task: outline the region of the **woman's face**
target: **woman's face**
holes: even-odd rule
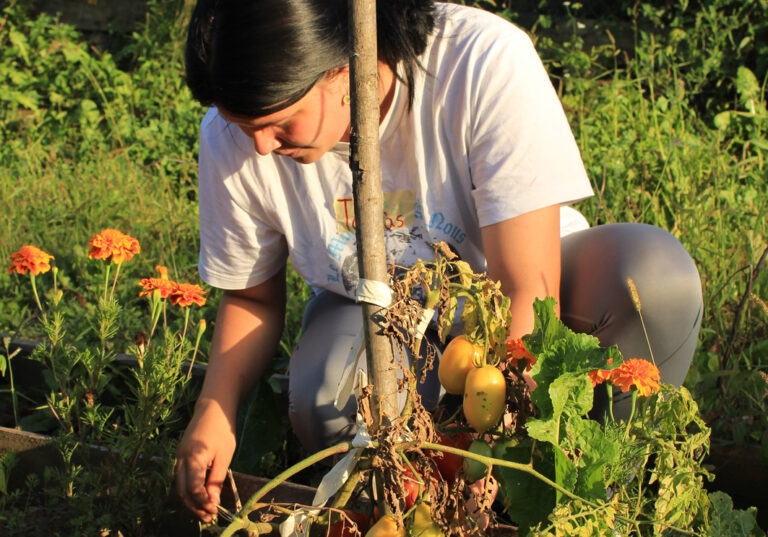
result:
[[[311,88],[307,94],[295,103],[275,113],[253,119],[247,119],[235,116],[220,108],[219,112],[226,120],[239,127],[247,136],[253,140],[256,151],[263,156],[272,152],[289,157],[298,162],[308,164],[316,161],[339,141],[349,141],[350,109],[344,98],[348,94],[349,82],[349,73],[346,67],[336,73],[323,77]]]

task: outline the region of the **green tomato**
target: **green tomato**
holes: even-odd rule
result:
[[[488,468],[486,464],[466,457],[463,462],[463,470],[467,481],[471,483],[483,478],[486,474]],[[472,442],[469,447],[470,452],[481,456],[492,457],[492,448],[484,441],[477,439]]]

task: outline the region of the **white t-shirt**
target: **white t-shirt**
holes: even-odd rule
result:
[[[478,272],[486,270],[480,228],[550,205],[569,204],[593,194],[579,152],[556,93],[527,34],[499,17],[481,10],[452,4],[437,4],[435,31],[421,59],[427,73],[416,69],[413,108],[408,112],[406,88],[398,81],[393,102],[379,129],[388,262],[410,267],[417,259],[433,260],[432,242],[445,241]],[[283,155],[257,155],[252,140],[211,108],[202,121],[199,157],[200,252],[199,269],[202,279],[214,287],[238,290],[259,284],[278,272],[289,255],[294,269],[312,285],[354,298],[358,278],[348,143],[340,143],[312,164],[300,164]]]

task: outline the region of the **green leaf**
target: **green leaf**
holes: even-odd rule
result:
[[[561,449],[553,448],[555,476],[555,482],[570,491],[574,490],[578,477],[578,471],[574,464]],[[556,490],[556,503],[560,503],[563,498],[562,492]]]
[[[18,464],[18,456],[16,452],[8,452],[0,456],[0,494],[8,494],[8,484],[10,477],[11,470]]]
[[[766,535],[757,525],[756,519],[757,511],[754,506],[746,510],[734,510],[732,500],[729,495],[723,492],[717,491],[708,495],[711,503],[710,518],[711,522],[707,537],[757,537]]]
[[[566,373],[555,380],[550,386],[549,392],[555,414],[561,414],[566,413],[570,415],[586,415],[592,408],[594,392],[589,379],[586,374],[580,373]]]
[[[530,418],[526,424],[529,435],[537,440],[549,442],[556,446],[560,446],[561,428],[560,423],[562,414],[579,416],[587,414],[592,407],[593,401],[593,389],[589,380],[585,374],[566,373],[553,381],[549,387],[549,408],[552,412],[546,413],[542,412],[542,419]]]
[[[544,301],[537,299],[534,304],[535,322],[534,330],[531,334],[524,337],[526,346],[532,354],[537,355],[542,352],[554,342],[565,336],[565,332],[571,331],[565,327],[555,313],[555,300],[551,297],[547,297]]]
[[[238,471],[255,474],[259,473],[261,460],[264,455],[282,449],[284,440],[286,428],[281,419],[283,414],[277,406],[271,389],[267,380],[263,380],[255,386],[239,409],[237,419],[237,448],[233,458],[232,468]]]
[[[529,534],[529,528],[545,520],[556,504],[556,498],[555,489],[534,476],[519,470],[497,466],[495,469],[500,482],[500,494],[506,512],[513,521],[519,525],[519,536],[524,537]],[[538,445],[533,454],[533,466],[535,470],[552,480],[556,479],[555,473],[554,454],[548,445]],[[528,464],[531,460],[531,444],[513,446],[507,443],[502,450],[494,449],[494,453],[497,457],[508,461]]]
[[[7,369],[7,360],[5,356],[0,356],[0,376],[4,377]]]
[[[731,115],[732,115],[730,111],[724,111],[717,114],[714,119],[714,123],[717,128],[721,130],[726,129],[730,125],[731,119]]]
[[[604,475],[606,466],[616,464],[619,460],[621,449],[620,439],[606,433],[598,422],[580,417],[571,417],[566,424],[567,437],[574,450],[577,446],[581,451],[581,455],[578,461],[578,479],[574,491],[578,495],[587,499],[600,500],[605,500],[606,494],[606,486]]]
[[[20,55],[24,60],[24,61],[28,66],[30,63],[29,58],[27,50],[27,39],[24,34],[15,30],[11,30],[8,35],[10,41],[18,51]]]
[[[760,86],[754,73],[746,67],[740,66],[737,71],[736,86],[741,101],[744,107],[751,112],[755,113],[755,101],[759,100],[760,90]]]
[[[768,151],[768,142],[765,138],[759,137],[754,137],[750,139],[750,143],[755,146],[761,149]]]

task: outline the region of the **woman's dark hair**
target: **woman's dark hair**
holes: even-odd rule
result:
[[[186,67],[187,83],[196,99],[207,105],[218,104],[231,114],[246,117],[259,117],[283,109],[303,97],[326,72],[348,63],[351,49],[348,25],[348,0],[198,0],[191,17],[186,48]],[[409,89],[413,87],[414,71],[421,66],[417,58],[424,50],[434,26],[434,0],[379,0],[377,4],[378,54],[396,74],[401,63],[400,73]],[[409,90],[409,103],[414,98]]]

